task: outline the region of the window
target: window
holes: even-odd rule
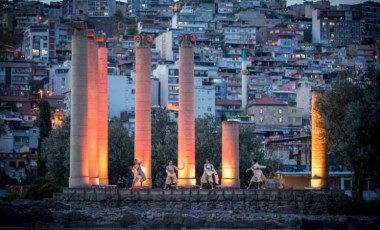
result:
[[[260,123],[263,123],[264,119],[263,117],[260,117]]]
[[[263,109],[262,109],[259,110],[261,115],[263,113]]]
[[[136,94],[135,93],[135,89],[132,89],[131,92],[132,95]]]
[[[283,118],[281,116],[279,119],[279,123],[282,123],[283,122]]]
[[[282,109],[279,109],[279,114],[282,114]]]

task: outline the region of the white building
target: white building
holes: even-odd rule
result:
[[[24,32],[23,50],[23,54],[27,60],[39,61],[38,62],[42,60],[47,63],[49,57],[48,42],[49,33],[47,25],[32,25],[27,28]]]
[[[133,113],[135,109],[135,83],[132,78],[126,76],[116,75],[108,75],[108,116],[110,119],[114,117],[120,117],[120,113],[125,111]],[[158,93],[159,91],[159,84],[158,79],[151,79],[151,106],[158,105],[159,97]]]
[[[87,3],[88,16],[91,18],[91,17],[96,18],[105,18],[112,17],[114,14],[116,10],[116,4],[115,0],[88,0]]]
[[[160,64],[153,72],[154,77],[160,79],[160,105],[167,108],[169,110],[178,110],[179,92],[179,70],[177,65],[170,65]],[[194,83],[195,89],[194,93],[195,105],[195,113],[196,117],[200,117],[206,114],[215,115],[215,86],[204,86],[203,81],[208,78],[208,68],[206,67],[196,66],[194,69]]]
[[[297,107],[303,109],[302,112],[302,118],[305,119],[310,119],[311,105],[311,89],[312,85],[315,85],[313,83],[306,80],[306,79],[298,82],[297,85],[296,93],[297,95],[296,99]]]
[[[54,95],[61,95],[68,90],[69,90],[70,86],[69,67],[64,67],[58,66],[60,67],[54,67],[49,69],[49,81],[47,90],[53,94]]]
[[[223,31],[225,44],[238,45],[255,45],[256,43],[256,28],[254,27],[246,27],[232,26],[228,26],[230,27],[225,27]]]

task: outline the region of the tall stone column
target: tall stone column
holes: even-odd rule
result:
[[[153,37],[149,35],[136,35],[134,39],[137,45],[135,54],[136,60],[136,77],[135,82],[136,86],[135,95],[135,158],[142,161],[142,167],[147,179],[143,184],[144,187],[152,187],[151,176],[151,90],[150,86],[151,64],[151,51],[149,46],[153,41]]]
[[[98,165],[99,164],[98,159],[98,87],[99,87],[98,83],[99,79],[98,74],[98,54],[97,45],[94,39],[95,38],[94,31],[87,31],[88,43],[87,51],[88,53],[88,111],[88,139],[87,144],[89,171],[89,176],[90,184],[99,184]]]
[[[179,52],[179,104],[178,127],[178,166],[180,167],[184,166],[184,169],[178,171],[178,186],[188,187],[196,185],[195,170],[195,122],[194,89],[194,55],[193,46],[196,42],[196,36],[187,34],[185,35],[179,35],[178,37],[180,45]]]
[[[98,73],[99,77],[98,88],[98,147],[98,158],[99,180],[99,184],[104,185],[109,185],[108,172],[108,83],[107,60],[107,49],[105,44],[106,40],[105,36],[101,36],[96,38],[96,42],[98,43]]]
[[[222,178],[221,183],[222,187],[229,187],[240,188],[239,169],[239,121],[223,121],[222,124]]]
[[[74,24],[74,33],[72,37],[72,53],[71,76],[71,113],[70,136],[70,165],[69,188],[79,188],[89,186],[88,168],[87,147],[86,143],[87,139],[87,98],[88,94],[87,83],[87,41],[85,27],[84,23]]]
[[[317,102],[321,96],[321,92],[316,91],[312,91],[312,100],[311,117],[312,129],[311,133],[312,137],[311,150],[311,188],[328,188],[328,174],[327,151],[327,142],[326,135],[324,127],[323,129],[324,122],[323,118],[317,108],[316,109]]]

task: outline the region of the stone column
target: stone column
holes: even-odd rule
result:
[[[240,188],[239,169],[239,121],[223,121],[222,124],[222,178],[221,183],[222,187],[229,187]]]
[[[153,37],[149,35],[136,35],[134,39],[137,45],[135,54],[136,62],[136,77],[135,82],[136,86],[135,95],[135,152],[134,154],[135,158],[142,161],[142,168],[145,173],[147,180],[143,184],[144,187],[152,187],[151,176],[151,90],[150,86],[151,64],[151,51],[149,46],[153,41]]]
[[[183,170],[178,170],[178,186],[187,187],[193,186],[196,184],[195,171],[195,128],[194,83],[194,55],[193,46],[196,41],[196,36],[187,34],[185,35],[179,35],[178,37],[180,45],[179,52],[179,104],[178,127],[178,166],[180,167],[185,166]]]
[[[90,184],[99,184],[98,165],[98,134],[98,86],[98,54],[97,45],[94,39],[94,31],[87,31],[88,43],[87,51],[88,53],[88,111],[88,139],[87,144],[88,142],[87,150],[88,154],[89,176]]]
[[[69,188],[79,188],[89,186],[87,150],[86,148],[87,132],[87,98],[88,94],[87,87],[87,41],[85,27],[84,23],[74,24],[74,33],[72,37],[72,50],[71,77],[71,113],[70,136],[70,165]]]
[[[323,129],[324,122],[323,118],[317,108],[316,109],[317,102],[321,96],[321,92],[316,91],[312,91],[312,96],[311,121],[312,129],[311,133],[312,137],[311,156],[311,188],[328,188],[328,175],[327,152],[327,143],[326,134],[324,128]]]
[[[105,44],[106,40],[105,36],[101,36],[95,39],[98,44],[98,72],[99,76],[98,89],[99,90],[98,95],[98,154],[99,184],[104,185],[109,185],[108,174],[108,83],[107,60],[107,49]]]

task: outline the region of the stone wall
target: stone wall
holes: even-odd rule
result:
[[[375,229],[380,225],[380,218],[375,216],[343,216],[330,213],[335,206],[349,202],[348,197],[341,192],[329,191],[283,190],[197,190],[193,189],[171,190],[82,189],[67,189],[61,194],[56,194],[55,198],[38,201],[17,200],[12,202],[0,202],[0,215],[2,219],[0,227],[9,227],[60,228],[94,228],[163,229],[283,229]]]
[[[114,201],[123,202],[126,206],[130,203],[139,203],[151,206],[159,206],[164,204],[179,211],[189,208],[195,209],[203,207],[207,207],[211,209],[232,210],[246,210],[250,212],[284,213],[317,214],[329,213],[337,206],[349,201],[349,198],[341,191],[305,190],[252,190],[230,189],[217,190],[181,189],[166,190],[158,189],[145,189],[141,190],[137,189],[107,189],[96,188],[92,189],[65,189],[63,193],[58,197],[66,201]]]

